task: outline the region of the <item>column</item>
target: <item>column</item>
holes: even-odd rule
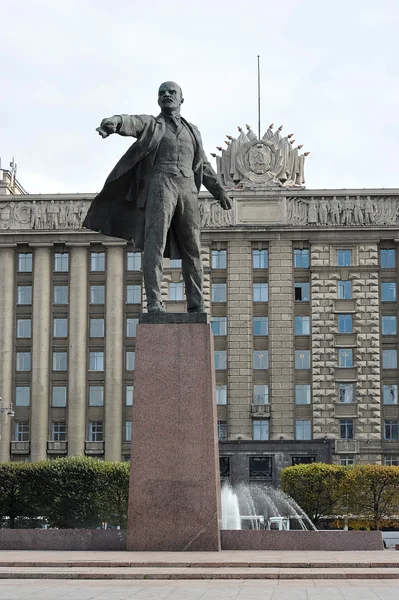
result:
[[[271,405],[271,439],[279,439],[281,435],[286,439],[294,439],[294,400],[293,387],[294,363],[293,324],[294,302],[292,244],[290,240],[281,239],[269,242],[269,354]]]
[[[30,244],[34,248],[34,269],[33,292],[32,325],[31,393],[31,408],[30,412],[31,424],[31,462],[47,459],[48,420],[49,404],[50,370],[51,358],[50,354],[51,320],[51,250],[52,244],[42,245]]]
[[[88,267],[87,263],[88,259],[87,244],[72,246],[70,254],[69,335],[68,367],[69,371],[68,388],[68,455],[84,455],[84,450],[86,430],[87,364],[87,337],[88,285],[87,281]]]
[[[240,435],[245,439],[252,439],[252,428],[250,407],[252,402],[252,282],[252,260],[251,241],[242,239],[235,239],[230,242],[228,248],[228,274],[227,279],[228,301],[228,337],[227,348],[228,370],[228,420],[229,438],[236,439]]]
[[[124,323],[124,244],[120,246],[109,246],[107,252],[106,308],[105,386],[105,460],[120,461],[122,444],[122,423],[123,377],[125,365],[124,342]]]
[[[4,247],[0,249],[0,339],[1,343],[0,352],[0,395],[3,399],[3,407],[8,407],[13,397],[13,351],[14,329],[14,251],[13,247]],[[0,414],[0,462],[6,461],[10,461],[10,447],[12,420],[4,414]]]

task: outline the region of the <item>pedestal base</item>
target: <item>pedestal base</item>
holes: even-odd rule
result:
[[[210,325],[204,322],[179,323],[171,314],[171,323],[139,324],[137,328],[133,410],[132,417],[132,441],[127,550],[142,551],[220,551],[219,517],[220,513],[220,492],[213,350],[213,340]]]

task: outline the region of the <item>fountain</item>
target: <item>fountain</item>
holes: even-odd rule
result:
[[[221,490],[222,530],[239,530],[246,529],[257,530],[261,529],[278,530],[289,530],[293,529],[318,531],[311,520],[297,503],[289,496],[282,491],[269,486],[262,486],[258,484],[249,485],[242,483],[233,488],[229,483],[224,483]]]

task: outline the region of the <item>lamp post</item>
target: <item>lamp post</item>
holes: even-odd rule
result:
[[[15,414],[12,403],[7,407],[3,406],[3,400],[1,396],[0,397],[0,415],[3,414],[11,418],[13,418]],[[1,421],[0,423],[0,440],[1,438]]]

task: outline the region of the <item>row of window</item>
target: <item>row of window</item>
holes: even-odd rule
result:
[[[254,269],[267,269],[269,265],[268,254],[268,249],[252,249],[252,265]],[[310,259],[309,248],[304,249],[294,249],[293,254],[294,268],[307,269],[310,265]],[[212,269],[227,269],[227,250],[211,250],[211,265]],[[90,272],[105,272],[105,252],[90,252]],[[395,269],[395,249],[380,249],[380,267],[383,269]],[[54,272],[69,272],[69,253],[54,253]],[[336,249],[336,262],[338,267],[347,267],[353,265],[352,254],[352,249]],[[32,253],[18,253],[18,272],[32,272],[33,264],[33,257]],[[126,267],[128,271],[141,271],[141,252],[127,252],[126,259]],[[171,259],[169,266],[172,268],[181,268],[181,259]]]
[[[66,350],[55,350],[52,354],[52,370],[55,372],[68,370],[68,354]],[[16,372],[29,372],[31,369],[31,351],[16,351]],[[104,371],[104,351],[89,351],[89,365],[88,370],[94,372]],[[135,364],[135,352],[128,350],[125,354],[125,367],[127,371],[133,371]]]
[[[104,426],[103,421],[89,421],[88,426],[88,437],[87,441],[94,442],[100,442],[104,441]],[[67,441],[67,425],[65,421],[51,422],[50,441],[60,442]],[[30,440],[30,424],[26,421],[16,421],[14,428],[14,441],[22,442]],[[131,441],[132,427],[132,420],[126,420],[124,428],[124,441]]]
[[[269,434],[270,424],[268,419],[252,420],[252,440],[265,441],[269,440]],[[306,419],[299,419],[295,421],[295,439],[299,441],[312,440],[312,432],[311,421]],[[399,424],[398,420],[384,420],[384,440],[389,441],[394,441],[398,440]],[[347,440],[354,439],[354,424],[352,419],[341,419],[339,422],[339,431],[340,439]],[[226,441],[228,438],[228,429],[226,421],[218,420],[218,433],[219,441]]]
[[[67,405],[67,386],[62,384],[58,385],[53,385],[51,391],[51,406],[55,408],[65,408]],[[104,405],[104,386],[101,384],[94,384],[88,386],[88,402],[89,406],[100,407]],[[28,407],[30,404],[31,389],[29,385],[17,385],[15,389],[15,405]],[[125,387],[125,406],[133,406],[134,388],[133,384],[127,384]]]
[[[67,371],[68,367],[68,354],[66,350],[54,350],[52,354],[52,371]],[[294,363],[296,370],[309,370],[311,367],[311,350],[295,350]],[[16,372],[29,372],[31,369],[31,350],[16,351]],[[89,371],[104,371],[105,358],[105,354],[103,350],[89,351]],[[269,354],[268,350],[253,350],[253,370],[267,370],[269,367]],[[352,368],[354,364],[352,348],[338,348],[338,368]],[[382,369],[397,369],[397,349],[382,349]],[[227,370],[227,350],[219,350],[214,352],[215,370]],[[133,371],[135,363],[135,352],[131,350],[127,350],[125,354],[125,367],[127,371]]]
[[[89,385],[88,392],[88,402],[89,406],[104,406],[104,384],[97,384]],[[311,384],[295,384],[294,393],[295,404],[300,405],[307,405],[311,404]],[[53,385],[51,395],[51,403],[52,407],[67,407],[67,385]],[[340,403],[354,403],[355,399],[355,383],[340,383],[338,386],[338,398]],[[268,384],[255,384],[253,387],[253,403],[259,405],[265,405],[269,403],[269,388]],[[398,384],[383,384],[383,404],[388,405],[398,405]],[[20,385],[16,387],[15,402],[16,406],[30,406],[30,385]],[[217,405],[227,405],[228,401],[227,384],[216,385],[216,401]],[[132,406],[133,402],[134,386],[130,384],[125,386],[125,402],[126,406]]]
[[[223,303],[227,301],[227,284],[223,282],[214,282],[211,286],[211,298],[213,303]],[[254,282],[252,289],[253,302],[268,302],[269,296],[268,282]],[[142,301],[142,284],[127,284],[126,289],[126,303],[140,305]],[[53,304],[58,305],[67,305],[69,301],[69,288],[67,284],[60,285],[56,284],[53,288]],[[381,285],[381,302],[396,302],[396,281],[383,281]],[[89,291],[89,298],[90,304],[105,304],[105,284],[91,284]],[[32,305],[32,285],[17,285],[17,305]],[[309,282],[294,282],[294,292],[295,302],[309,302]],[[184,282],[169,282],[169,301],[182,301],[184,297]],[[352,282],[348,280],[340,280],[338,284],[338,299],[352,299]]]
[[[103,338],[105,334],[105,320],[101,317],[94,317],[89,319],[89,333],[90,337]],[[68,317],[53,317],[53,337],[58,338],[66,338],[68,335]],[[31,324],[31,318],[21,318],[17,320],[17,338],[31,338],[32,327]],[[126,320],[126,337],[135,337],[139,318],[127,317]]]

